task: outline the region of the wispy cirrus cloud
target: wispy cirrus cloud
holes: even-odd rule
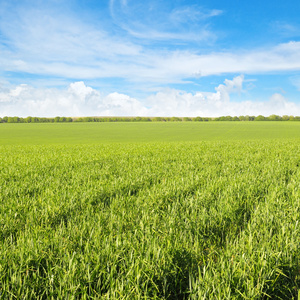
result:
[[[0,22],[0,30],[6,41],[0,48],[0,64],[2,72],[20,72],[32,74],[81,80],[100,78],[122,78],[128,82],[144,82],[156,84],[182,83],[186,80],[196,80],[200,77],[213,75],[233,73],[247,73],[300,70],[300,42],[290,42],[267,48],[260,49],[228,51],[203,54],[195,50],[185,49],[180,50],[148,47],[135,41],[119,36],[110,35],[106,30],[84,22],[71,14],[63,14],[54,9],[47,11],[40,7],[32,9],[20,6],[17,11],[7,12]],[[192,12],[186,7],[180,13],[193,15],[198,18],[208,18],[212,15],[219,15],[219,11],[202,12],[197,16],[198,12]],[[173,19],[177,14],[177,19],[183,18],[178,11],[173,12]],[[167,35],[178,34],[175,32],[162,32],[156,34]],[[130,5],[125,3],[118,3],[123,6]],[[152,38],[148,31],[148,38]]]
[[[196,5],[191,5],[173,9],[170,13],[169,18],[172,22],[173,23],[193,23],[201,21],[205,21],[209,19],[210,18],[218,16],[222,14],[222,10],[214,9],[210,10],[204,9]]]
[[[300,36],[300,29],[299,25],[296,25],[292,23],[281,21],[276,20],[278,21],[273,21],[270,26],[272,31],[275,31],[277,35],[288,38],[295,38]]]
[[[289,79],[293,86],[295,86],[298,90],[299,92],[300,90],[300,76],[298,75],[290,77],[290,79]]]
[[[0,61],[2,68],[7,71],[23,72],[64,76],[71,78],[73,73],[75,78],[79,78],[79,73],[83,73],[82,78],[100,76],[109,76],[108,67],[106,69],[105,65],[113,60],[116,65],[125,57],[129,58],[139,54],[141,47],[126,40],[118,37],[113,37],[106,31],[93,25],[84,22],[79,18],[71,14],[67,14],[58,10],[57,8],[47,11],[46,7],[29,8],[25,6],[17,6],[17,9],[13,10],[6,9],[0,21],[0,30],[7,43],[1,43],[0,51],[1,51]]]
[[[197,6],[199,5],[182,6],[179,8],[167,2],[163,7],[159,1],[137,2],[132,1],[110,0],[110,12],[114,22],[130,35],[137,38],[147,40],[158,41],[162,42],[167,41],[168,43],[189,42],[211,41],[216,39],[216,35],[208,27],[207,19],[220,15],[223,11],[215,9],[210,10]]]

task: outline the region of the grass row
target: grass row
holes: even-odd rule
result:
[[[296,141],[199,142],[89,145],[17,146],[0,147],[0,226],[0,292],[2,298],[21,299],[192,299],[297,299],[300,285],[299,247],[300,233],[299,221],[300,217],[300,146]]]

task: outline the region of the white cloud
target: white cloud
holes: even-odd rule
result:
[[[0,24],[1,39],[6,38],[7,43],[0,43],[0,66],[2,71],[19,72],[23,72],[31,74],[50,75],[71,78],[90,78],[111,76],[111,64],[117,66],[121,60],[125,57],[129,60],[140,53],[141,47],[121,37],[114,36],[108,31],[98,24],[91,24],[75,15],[59,9],[32,8],[24,6],[17,6],[17,8],[12,8],[5,10],[1,13]]]
[[[294,24],[289,23],[280,21],[275,21],[270,24],[271,29],[276,33],[276,34],[281,36],[290,38],[291,37],[298,37],[300,36],[299,31],[299,26]]]
[[[173,10],[170,14],[170,20],[177,23],[188,23],[195,22],[200,20],[204,20],[208,19],[212,17],[218,16],[222,14],[222,11],[220,10],[215,9],[211,10],[204,10],[195,5],[191,6],[189,6],[177,8]]]
[[[150,24],[157,22],[154,17],[142,24],[134,18],[136,11],[125,11],[131,9],[132,1],[121,1],[120,6],[128,16],[132,17],[132,22],[138,22],[133,26],[129,28],[136,36],[140,35],[146,38],[147,43],[143,43],[127,35],[116,34],[107,27],[105,23],[89,22],[78,15],[56,9],[35,8],[17,5],[18,9],[2,9],[0,21],[0,31],[5,43],[0,44],[0,72],[23,72],[28,74],[41,75],[46,77],[65,78],[77,80],[108,78],[120,78],[127,82],[139,83],[139,88],[143,89],[145,85],[169,84],[181,82],[188,78],[196,80],[200,76],[205,76],[231,73],[236,74],[262,73],[267,72],[300,70],[300,42],[290,42],[267,48],[262,49],[225,52],[215,52],[204,54],[195,50],[176,50],[165,47],[153,48],[150,43],[151,39],[176,39],[183,42],[189,39],[193,41],[205,39],[208,43],[215,39],[215,34],[209,30],[205,24],[187,32],[178,27],[173,30],[167,30],[169,22],[173,17],[173,22],[182,23],[185,15],[192,19],[206,19],[222,14],[217,10],[203,10],[186,7],[180,10],[170,10],[167,18],[163,20],[164,12],[160,17],[160,22],[166,21],[167,25],[160,24],[163,30]],[[111,7],[115,7],[118,1],[111,1]]]
[[[27,85],[20,85],[13,88],[0,88],[0,116],[19,116],[23,117],[28,116],[42,116],[51,117],[59,115],[62,116],[100,116],[112,115],[116,116],[133,115],[143,115],[147,114],[147,109],[143,107],[139,101],[126,95],[117,93],[113,93],[103,96],[99,91],[87,86],[82,82],[75,82],[70,84],[68,88],[63,90],[59,90],[54,88],[50,89],[37,89]]]
[[[206,24],[203,22],[208,20],[206,19],[220,15],[223,11],[217,9],[209,10],[201,8],[197,5],[181,6],[174,9],[174,6],[169,3],[165,3],[162,5],[160,1],[136,2],[127,3],[127,1],[121,0],[110,0],[110,13],[116,24],[130,35],[140,39],[158,41],[166,41],[170,44],[177,41],[185,42],[206,41],[215,39],[215,35],[212,31],[208,29]]]
[[[242,91],[242,85],[245,77],[241,75],[236,77],[232,80],[226,79],[224,83],[215,88],[216,92],[215,93],[203,92],[198,92],[194,94],[172,89],[168,89],[158,93],[148,98],[153,107],[151,111],[153,115],[182,116],[211,116],[213,117],[223,115],[230,115],[235,114],[236,110],[235,108],[236,104],[230,102],[230,93],[238,93]]]
[[[300,105],[289,101],[282,95],[277,93],[272,95],[268,101],[250,101],[252,100],[238,102],[229,100],[232,93],[239,93],[243,92],[243,88],[244,76],[241,75],[236,77],[232,80],[225,79],[224,83],[215,88],[216,93],[198,92],[193,94],[176,90],[166,90],[150,97],[151,103],[153,104],[151,111],[153,115],[182,116],[201,116],[214,117],[228,115],[234,116],[245,115],[252,115],[256,116],[261,114],[265,116],[268,116],[272,114],[283,115],[300,115]]]
[[[127,95],[121,94],[115,92],[106,96],[101,103],[99,103],[97,107],[99,112],[100,111],[101,111],[101,115],[106,116],[143,116],[147,115],[148,109],[144,107],[141,103],[141,102],[134,98],[132,98]]]
[[[0,87],[0,116],[18,116],[25,117],[29,115],[34,116],[42,116],[51,117],[59,115],[62,116],[201,116],[214,117],[224,115],[257,115],[261,114],[267,116],[272,114],[285,115],[300,115],[300,105],[293,102],[289,101],[283,95],[278,93],[271,95],[269,101],[243,101],[239,102],[230,100],[230,95],[234,93],[243,93],[244,76],[240,75],[231,80],[227,79],[215,88],[215,92],[209,92],[201,91],[194,93],[190,93],[174,89],[165,89],[157,93],[151,95],[144,99],[136,99],[124,94],[121,94],[116,92],[105,95],[103,95],[97,90],[85,85],[84,82],[76,82],[72,83],[65,89],[61,90],[53,88],[42,88],[38,89],[28,85],[21,85],[13,87],[7,86],[3,83]]]
[[[290,81],[292,84],[293,85],[300,91],[300,76],[294,76],[290,78]]]
[[[288,43],[280,44],[275,47],[267,49],[238,52],[234,53],[226,52],[213,53],[205,55],[201,55],[194,53],[179,51],[171,53],[162,57],[156,57],[155,66],[160,66],[160,72],[167,78],[179,78],[215,75],[227,73],[259,73],[277,71],[283,71],[300,70],[300,42],[290,42]]]
[[[85,82],[79,81],[81,82],[77,82],[71,83],[68,89],[68,92],[74,96],[83,99],[93,94],[100,96],[100,94],[96,91],[90,87],[88,87],[83,83]]]

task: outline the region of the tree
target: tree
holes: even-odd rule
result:
[[[181,121],[183,120],[178,117],[171,117],[170,121],[175,122]]]
[[[153,121],[162,121],[162,118],[160,117],[155,117],[154,116]]]
[[[245,121],[254,121],[255,117],[256,116],[252,116],[246,115],[245,117]]]
[[[199,121],[203,121],[203,119],[199,116],[198,116],[194,118],[193,121],[197,121],[195,122]]]
[[[258,115],[257,118],[256,116],[254,120],[257,121],[265,121],[266,118],[262,115]]]
[[[48,122],[47,118],[43,117],[39,118],[38,122],[41,123],[43,123]]]
[[[188,117],[184,117],[183,120],[183,121],[187,122],[185,121],[192,121],[192,119]]]
[[[281,117],[277,115],[273,114],[269,116],[268,119],[270,121],[280,121],[281,119]]]
[[[32,123],[39,123],[40,121],[38,117],[32,117],[31,120]]]

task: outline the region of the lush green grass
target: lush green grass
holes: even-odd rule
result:
[[[0,150],[0,298],[7,299],[249,299],[297,299],[300,286],[300,181],[300,142],[298,136],[298,123],[258,123],[254,123],[106,124],[6,124],[0,126],[1,145]]]
[[[125,123],[116,122],[118,123],[54,123],[4,124],[0,124],[0,145],[35,144],[90,144],[101,143],[151,142],[168,141],[166,142],[191,141],[240,140],[281,139],[300,139],[300,122],[183,122],[177,122]]]

